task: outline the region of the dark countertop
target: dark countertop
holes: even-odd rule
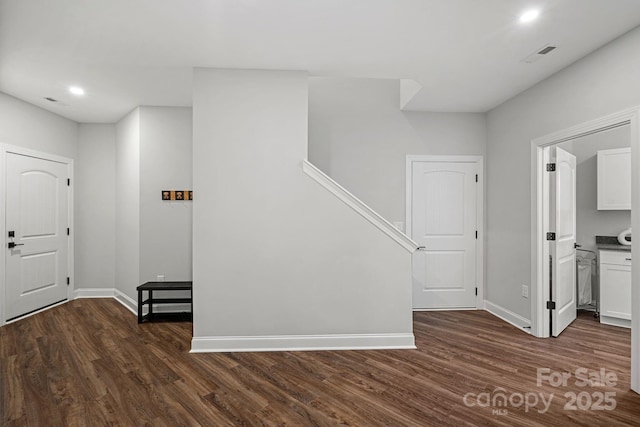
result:
[[[618,241],[617,236],[596,236],[596,245],[598,250],[607,250],[620,251],[631,252],[631,245],[621,245]]]
[[[631,250],[631,245],[627,246],[618,244],[597,244],[597,249],[600,250],[610,250],[617,251],[630,252]]]

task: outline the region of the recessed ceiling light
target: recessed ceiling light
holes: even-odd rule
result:
[[[69,88],[69,92],[70,92],[75,95],[80,96],[84,95],[85,94],[85,90],[83,88],[76,86],[72,86],[70,87]]]
[[[539,11],[537,10],[529,10],[521,15],[520,17],[520,21],[521,23],[525,23],[530,22],[536,19],[539,15]]]

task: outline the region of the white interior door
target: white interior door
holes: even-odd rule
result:
[[[413,264],[413,309],[476,308],[477,278],[478,185],[477,179],[478,169],[478,162],[452,161],[413,161],[411,165],[411,238],[424,248],[414,253]]]
[[[7,233],[5,243],[6,270],[5,275],[5,321],[66,299],[67,295],[68,260],[68,238],[67,234],[69,193],[68,188],[68,164],[12,153],[6,153],[6,229]]]
[[[571,154],[557,147],[552,147],[552,157],[555,150],[555,173],[551,174],[550,182],[551,212],[550,219],[552,230],[555,230],[555,240],[550,240],[549,252],[551,257],[551,299],[555,304],[555,308],[551,310],[551,332],[553,336],[557,336],[570,324],[576,319],[577,312],[576,295],[576,258],[575,254],[576,232],[576,158]]]

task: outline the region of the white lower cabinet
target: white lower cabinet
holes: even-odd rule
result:
[[[626,327],[630,327],[631,313],[631,252],[601,250],[599,260],[600,286],[600,323]]]

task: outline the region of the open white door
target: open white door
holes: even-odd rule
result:
[[[58,302],[67,299],[69,249],[68,245],[69,209],[68,164],[14,153],[6,153],[6,225],[7,235],[5,240],[5,320],[9,320]]]
[[[551,276],[551,333],[555,338],[569,325],[576,319],[577,308],[576,301],[576,258],[575,254],[576,234],[576,158],[571,154],[557,147],[551,147],[551,156],[555,159],[555,173],[551,173],[550,182],[550,229],[555,231],[555,240],[550,236],[549,245]]]

